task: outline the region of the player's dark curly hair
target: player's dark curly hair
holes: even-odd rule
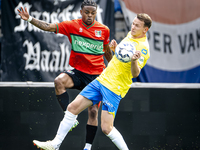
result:
[[[81,5],[81,9],[85,6],[93,6],[97,8],[97,6],[96,2],[95,2],[92,0],[84,0],[84,3],[83,1]]]

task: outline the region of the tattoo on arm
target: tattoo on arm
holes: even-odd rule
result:
[[[40,20],[38,20],[34,18],[33,18],[30,23],[39,28],[45,31],[50,31],[51,27],[50,29],[50,24]]]

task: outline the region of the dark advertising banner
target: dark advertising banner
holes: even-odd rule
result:
[[[200,150],[200,142],[199,138],[200,134],[200,114],[199,110],[200,102],[200,89],[193,88],[189,89],[185,88],[181,89],[169,88],[147,88],[149,87],[140,88],[131,88],[127,95],[120,103],[118,111],[116,116],[114,126],[120,131],[130,150]],[[0,150],[40,150],[33,146],[32,140],[36,139],[39,140],[44,141],[53,139],[57,131],[59,124],[63,117],[63,113],[56,100],[54,87],[0,87],[0,116],[1,120],[0,127]],[[67,135],[59,150],[83,150],[85,143],[85,126],[87,122],[88,112],[86,110],[78,115],[78,120],[80,124]],[[96,136],[93,143],[92,150],[117,150],[116,146],[112,143],[110,139],[103,134],[100,125],[101,111],[99,111],[99,125]],[[71,100],[78,94],[78,90],[68,90]]]
[[[1,68],[2,70],[1,81],[27,81],[46,82],[53,81],[56,76],[62,71],[70,69],[69,63],[69,57],[71,49],[71,45],[69,42],[67,37],[60,34],[57,35],[54,33],[43,31],[34,26],[26,21],[22,20],[18,14],[17,10],[21,7],[26,7],[30,15],[37,19],[39,19],[49,23],[61,22],[65,20],[69,20],[81,18],[80,11],[80,7],[83,0],[16,0],[6,0],[2,2],[2,28],[3,36],[2,40],[1,57]],[[98,8],[96,20],[108,26],[111,30],[111,39],[114,35],[114,5],[112,0],[97,0]]]

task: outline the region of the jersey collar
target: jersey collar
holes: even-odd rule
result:
[[[90,25],[89,26],[87,25],[82,21],[82,25],[86,27],[88,29],[92,27],[95,23],[95,19],[94,22]]]

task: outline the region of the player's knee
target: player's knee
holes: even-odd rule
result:
[[[110,133],[113,127],[114,126],[112,126],[105,124],[101,124],[101,128],[103,133],[107,135]]]
[[[73,105],[73,104],[70,103],[67,107],[67,109],[70,113],[71,112],[75,109]]]
[[[59,76],[55,78],[54,83],[55,87],[57,90],[61,88],[63,86],[63,82],[61,78]]]
[[[97,108],[93,106],[94,107],[89,108],[88,110],[90,119],[96,119],[98,115],[98,109]]]

